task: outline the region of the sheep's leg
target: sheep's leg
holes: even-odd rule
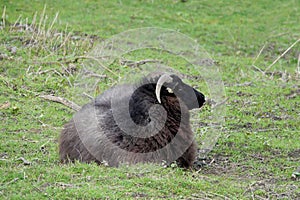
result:
[[[178,165],[178,166],[186,168],[191,168],[196,157],[196,152],[197,146],[195,142],[193,142],[189,148],[184,152],[182,156],[177,159],[176,161]]]

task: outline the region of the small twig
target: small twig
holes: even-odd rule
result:
[[[79,188],[80,186],[72,184],[60,182],[56,182],[55,185],[55,186],[65,188]]]
[[[41,145],[40,148],[41,149],[47,145],[50,141],[49,139],[48,141]]]
[[[83,73],[86,75],[88,76],[86,77],[92,77],[101,78],[105,78],[108,76],[104,75],[97,74],[91,71],[87,70]]]
[[[297,167],[295,166],[289,166],[285,167],[282,167],[282,169],[293,169]]]
[[[100,57],[86,56],[81,56],[81,58],[93,60],[93,61],[98,62],[96,63],[100,65],[98,66],[100,66],[109,72],[117,77],[118,77],[120,76],[107,67],[103,64],[103,62],[102,64],[98,58]]]
[[[140,67],[138,66],[143,65],[147,63],[162,63],[162,61],[158,60],[149,59],[145,59],[145,60],[136,61],[128,60],[121,60],[120,63],[122,65],[126,65],[130,67]]]
[[[64,47],[64,51],[63,55],[66,56],[67,54],[67,46],[68,42],[67,44],[68,41],[71,36],[71,32],[69,32],[66,36],[62,44],[61,43],[61,47]]]
[[[59,75],[60,76],[62,76],[61,73],[60,74],[57,70],[53,69],[46,69],[48,70],[38,71],[37,74],[39,75],[46,74],[50,72],[53,72]]]
[[[43,191],[37,187],[35,186],[33,186],[38,192],[43,193]]]
[[[5,184],[5,185],[9,185],[18,181],[20,179],[18,178],[14,178],[14,179],[6,183]]]
[[[253,186],[257,183],[256,182],[252,184],[249,186],[250,192],[251,190],[251,194],[252,200],[256,199],[255,198],[255,194],[254,194],[252,186]]]
[[[41,95],[38,97],[48,100],[63,104],[64,105],[70,108],[71,108],[76,111],[79,111],[81,107],[73,102],[69,100],[65,99],[61,97],[58,97],[50,95]]]
[[[258,67],[254,65],[251,66],[256,69],[258,71],[262,73],[263,73],[265,72]]]
[[[255,65],[255,63],[260,56],[264,49],[266,45],[265,43],[262,48],[260,50],[258,54],[255,58],[252,63],[252,67],[253,67],[260,72],[263,73],[263,72],[260,68]]]
[[[19,157],[21,158],[17,159],[22,161],[24,165],[31,165],[31,162],[27,160],[23,157]]]
[[[37,10],[34,14],[30,27],[31,26],[32,26],[34,30],[36,28],[35,25],[36,25],[37,15]]]
[[[297,74],[300,75],[300,52],[298,56],[297,67]]]
[[[17,25],[21,19],[22,15],[19,15],[19,16],[15,22],[13,26],[10,27],[10,31],[12,31],[13,28],[17,26]]]
[[[54,130],[60,130],[63,128],[59,127],[55,127],[45,123],[43,121],[39,120],[37,121],[43,126],[41,127],[46,127],[50,128]]]
[[[264,72],[265,73],[274,65],[279,61],[277,60],[279,60],[288,52],[299,42],[300,42],[300,37],[298,40],[293,43],[290,47],[285,50],[287,51],[284,51],[281,55],[277,57],[278,58],[274,60],[272,64],[267,67]]]
[[[214,157],[208,165],[210,165],[215,162],[215,161]]]
[[[252,65],[253,67],[255,63],[260,56],[264,49],[266,45],[265,43],[262,48],[260,50],[258,54],[255,58],[252,63]],[[258,67],[258,69],[259,69],[259,68]]]
[[[2,109],[6,109],[10,107],[10,105],[11,105],[9,101],[6,101],[2,104],[0,104],[0,111]]]
[[[79,63],[78,62],[79,59],[83,60],[86,59],[91,59],[96,60],[98,59],[93,57],[81,56],[77,56],[75,57],[67,60],[65,57],[61,58],[59,58],[55,61],[46,61],[44,62],[36,61],[29,63],[31,64],[46,65],[59,64],[63,66],[63,64]],[[103,57],[98,57],[98,58],[102,58],[107,57],[105,56]]]
[[[5,26],[6,12],[6,6],[4,6],[2,16],[2,24],[4,28]]]
[[[59,13],[60,12],[57,12],[54,19],[53,20],[46,34],[46,36],[49,36],[51,29],[52,31],[53,26],[57,20]]]
[[[29,75],[29,72],[31,68],[31,66],[30,64],[26,71],[26,74]]]
[[[240,87],[245,86],[251,86],[252,84],[252,82],[247,82],[243,83],[234,85]]]
[[[92,100],[93,99],[95,98],[90,95],[84,92],[83,95],[87,97]]]
[[[274,131],[276,131],[280,129],[278,128],[271,128],[267,129],[258,129],[254,131],[261,132]]]
[[[45,17],[45,15],[46,7],[47,7],[45,3],[44,8],[41,15],[38,27],[38,31],[37,35],[39,36],[41,33],[41,29],[42,23]]]
[[[217,102],[217,103],[212,105],[212,108],[215,108],[226,103],[227,102],[229,98],[228,97],[226,98],[222,101],[221,102]]]
[[[252,182],[254,183],[251,183],[248,187],[243,193],[242,195],[244,196],[246,193],[250,191],[251,193],[252,200],[253,199],[255,199],[255,196],[253,192],[253,187],[256,183],[257,185],[257,182]]]
[[[219,197],[223,199],[232,199],[228,197],[217,193],[211,192],[209,192],[207,193],[213,195],[213,197]]]
[[[267,40],[269,40],[273,38],[277,38],[282,36],[290,34],[289,35],[292,33],[288,32],[282,32],[284,33],[275,34],[277,35],[272,35],[267,38]]]
[[[71,60],[67,60],[69,61],[49,61],[43,62],[35,61],[30,64],[48,65],[51,65],[58,64],[62,65],[63,64],[75,63],[75,61]]]

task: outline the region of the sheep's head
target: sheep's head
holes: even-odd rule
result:
[[[155,91],[156,97],[159,103],[161,103],[161,93],[163,92],[168,95],[174,95],[180,98],[186,105],[190,110],[196,108],[200,108],[205,102],[205,96],[201,93],[195,89],[188,85],[182,82],[182,80],[177,76],[173,74],[163,74],[158,80],[156,85],[156,89]]]
[[[123,115],[121,113],[128,113],[127,106],[130,114],[130,118],[134,121],[133,127],[137,124],[141,126],[147,126],[150,122],[157,125],[152,125],[155,129],[161,125],[162,128],[168,117],[173,118],[179,121],[183,119],[188,123],[189,117],[188,110],[201,107],[205,101],[204,95],[190,86],[184,83],[177,75],[158,72],[154,72],[146,77],[133,88],[133,93],[129,96],[129,104],[125,103],[128,101],[123,101],[118,102],[115,112],[120,114],[115,115],[118,117]],[[124,119],[129,117],[122,117],[122,121],[126,121]],[[130,128],[130,132],[136,128]],[[120,106],[123,102],[125,106]],[[150,132],[156,132],[151,130]],[[127,122],[126,126],[128,126]]]

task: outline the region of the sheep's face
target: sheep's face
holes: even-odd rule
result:
[[[158,100],[159,102],[161,96],[172,97],[177,97],[181,99],[185,104],[188,108],[190,110],[196,108],[200,108],[205,102],[205,96],[200,92],[188,85],[183,82],[178,76],[174,75],[169,75],[168,74],[166,78],[162,77],[165,75],[161,76],[157,83],[157,88],[156,92]],[[163,81],[159,81],[163,79],[165,79]]]

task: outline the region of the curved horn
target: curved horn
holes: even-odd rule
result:
[[[171,74],[165,74],[161,76],[158,80],[156,85],[156,89],[155,94],[156,92],[156,97],[159,103],[161,103],[160,93],[161,89],[161,87],[162,87],[164,83],[170,83],[174,80],[173,79],[170,75]]]

